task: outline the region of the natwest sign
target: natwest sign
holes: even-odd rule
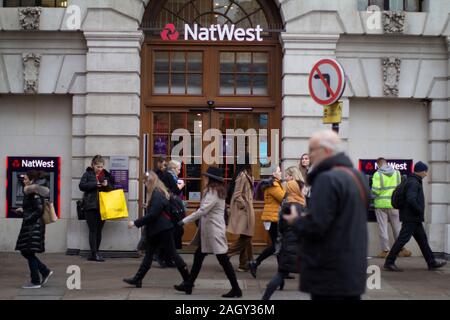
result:
[[[54,168],[55,164],[55,161],[53,160],[48,161],[40,160],[22,160],[22,167],[27,168]]]
[[[184,26],[184,40],[209,41],[263,41],[261,34],[263,30],[259,24],[255,28],[239,28],[234,25],[212,25],[209,27],[202,27],[197,24],[192,25],[186,24]],[[172,23],[166,25],[164,29],[161,33],[161,38],[164,40],[177,40],[179,36],[178,32]]]
[[[387,159],[387,163],[396,170],[398,170],[403,175],[413,172],[413,159]],[[375,159],[360,159],[358,164],[359,170],[363,172],[368,175],[372,175],[378,170],[378,166]]]

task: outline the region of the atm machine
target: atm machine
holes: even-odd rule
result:
[[[23,191],[24,187],[23,182],[24,175],[29,171],[34,170],[43,172],[43,176],[47,181],[46,185],[50,190],[50,200],[54,205],[57,216],[60,217],[60,173],[61,161],[60,157],[7,157],[6,162],[7,166],[6,195],[6,218],[20,218],[23,216],[16,213],[16,209],[22,207],[24,194]]]

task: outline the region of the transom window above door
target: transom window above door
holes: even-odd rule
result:
[[[268,53],[264,52],[220,52],[220,95],[268,95]]]
[[[271,69],[269,67],[270,51],[240,51],[220,50],[214,55],[209,55],[207,59],[205,52],[201,51],[161,50],[156,49],[153,51],[152,76],[153,82],[152,95],[178,95],[203,96],[205,89],[205,78],[210,79],[207,84],[218,96],[269,96],[269,88],[268,81]]]
[[[203,91],[203,53],[195,51],[154,51],[154,70],[153,77],[154,81],[153,92],[155,94],[170,94],[193,95],[201,95]]]

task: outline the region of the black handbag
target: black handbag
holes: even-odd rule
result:
[[[76,202],[77,210],[78,220],[86,220],[85,216],[85,212],[83,204],[83,200],[79,200],[77,201]]]

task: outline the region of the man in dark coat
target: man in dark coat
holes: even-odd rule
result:
[[[423,225],[424,220],[425,202],[422,181],[427,175],[428,167],[425,163],[418,161],[414,167],[414,173],[408,176],[403,193],[404,205],[399,211],[402,227],[398,237],[395,242],[387,257],[383,268],[388,271],[403,271],[396,266],[395,262],[397,255],[403,247],[412,237],[416,240],[427,263],[429,270],[434,270],[446,265],[445,261],[437,262],[429,245]]]
[[[310,293],[313,300],[334,299],[358,299],[365,292],[367,272],[367,215],[368,205],[367,200],[369,191],[366,179],[354,168],[348,156],[341,152],[341,140],[334,131],[323,131],[313,135],[310,140],[309,147],[310,158],[313,168],[308,176],[308,180],[312,186],[310,204],[308,211],[300,216],[295,206],[291,206],[291,214],[282,217],[293,225],[295,231],[302,242],[300,249],[300,272],[301,276],[300,287],[301,291]]]

